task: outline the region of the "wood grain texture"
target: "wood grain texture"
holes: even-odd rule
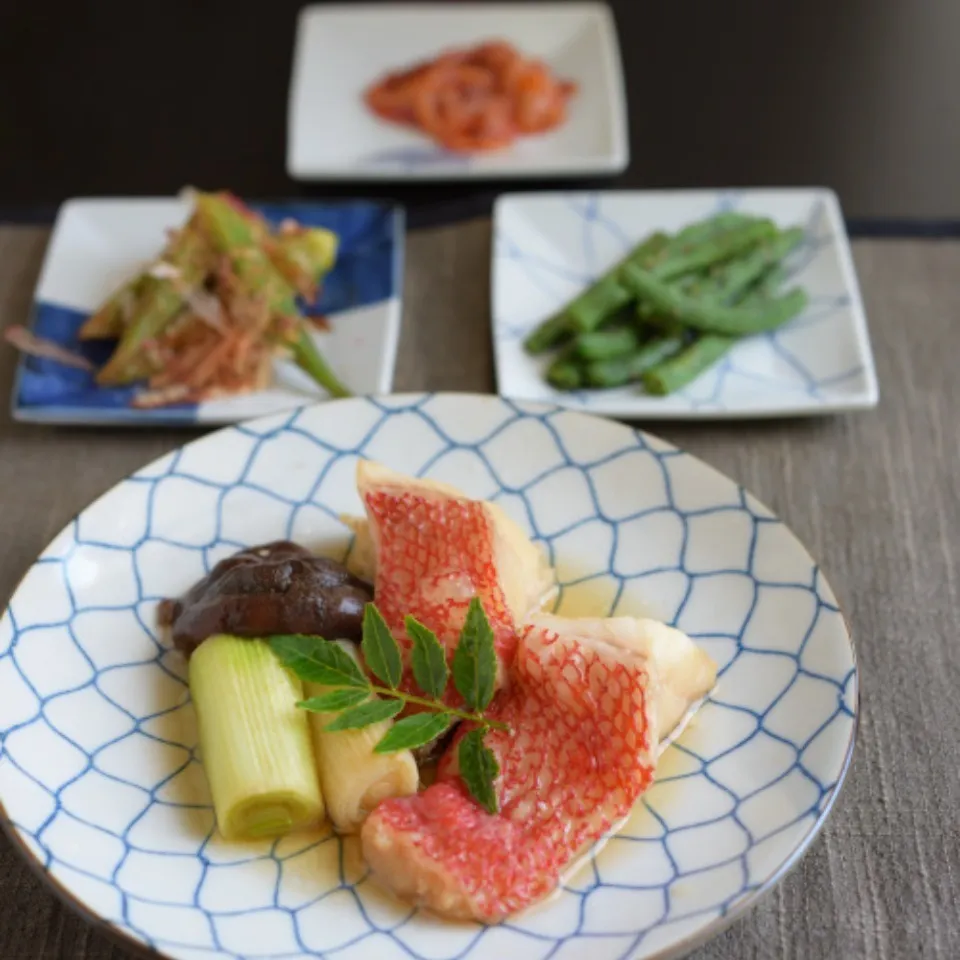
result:
[[[877,411],[828,418],[765,423],[643,424],[745,484],[791,526],[822,564],[852,625],[862,671],[863,709],[860,739],[847,785],[825,830],[793,873],[755,909],[695,955],[696,960],[953,960],[960,955],[960,749],[959,646],[956,627],[960,598],[960,380],[956,366],[960,335],[960,242],[859,241],[854,247],[879,369],[882,399]],[[16,426],[5,413],[14,357],[3,348],[0,359],[0,507],[4,538],[0,559],[0,599],[6,599],[29,564],[72,515],[129,472],[196,435],[196,431],[92,431]],[[407,252],[405,312],[395,388],[488,391],[493,389],[489,322],[489,222],[483,220],[410,235]],[[131,955],[58,904],[6,841],[0,840],[0,957],[11,960],[127,960]],[[0,326],[24,320],[47,235],[45,230],[0,227]]]

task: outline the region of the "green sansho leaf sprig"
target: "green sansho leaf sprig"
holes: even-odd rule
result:
[[[413,617],[405,617],[405,629],[411,642],[410,665],[413,678],[423,697],[398,689],[404,671],[400,647],[374,602],[365,604],[360,650],[368,671],[379,683],[372,682],[360,666],[340,645],[315,636],[287,635],[270,637],[270,645],[280,660],[302,680],[328,687],[323,693],[296,704],[307,711],[338,714],[326,727],[332,731],[360,729],[396,716],[408,703],[420,706],[424,710],[395,722],[374,749],[381,754],[421,747],[442,735],[459,719],[476,725],[459,741],[458,760],[461,778],[474,799],[491,814],[498,810],[494,785],[499,769],[495,756],[483,740],[491,729],[508,729],[506,725],[484,716],[495,692],[496,660],[493,630],[478,598],[473,597],[449,668],[445,651],[434,632]],[[465,709],[453,708],[442,701],[452,675],[454,686],[463,699]]]

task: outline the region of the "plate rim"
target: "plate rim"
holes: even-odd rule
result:
[[[880,398],[878,377],[865,306],[853,258],[851,244],[838,194],[833,188],[821,185],[779,186],[626,189],[519,191],[504,192],[495,198],[491,217],[494,245],[490,266],[489,292],[491,307],[491,332],[497,389],[503,395],[527,402],[555,404],[572,411],[597,416],[646,422],[791,419],[822,416],[877,408]],[[863,361],[865,388],[835,401],[803,401],[780,407],[766,405],[718,410],[663,409],[658,398],[638,394],[628,401],[593,410],[581,405],[569,405],[561,398],[527,398],[512,392],[508,377],[503,371],[505,358],[515,352],[499,333],[500,324],[494,308],[499,268],[495,248],[497,228],[507,209],[513,204],[539,200],[586,199],[600,196],[620,199],[710,197],[726,194],[751,197],[765,194],[822,200],[837,252],[842,280],[850,299],[849,308],[857,350]]]
[[[227,425],[186,442],[144,464],[112,485],[75,514],[59,529],[25,570],[0,608],[0,620],[7,614],[12,601],[41,558],[89,510],[109,496],[130,478],[146,472],[184,449],[213,440],[223,434],[243,427],[254,428],[286,417],[291,422],[305,410],[359,402],[372,402],[396,415],[434,399],[497,400],[521,412],[560,413],[580,418],[608,420],[648,441],[653,440],[658,449],[677,451],[692,458],[701,469],[747,493],[759,507],[779,522],[823,578],[841,617],[850,654],[856,693],[853,701],[851,727],[842,762],[826,803],[807,831],[783,862],[765,882],[749,892],[727,912],[709,922],[702,928],[648,956],[646,960],[681,960],[694,950],[714,939],[749,912],[795,869],[822,831],[846,783],[860,732],[862,690],[859,659],[851,623],[827,576],[806,545],[777,514],[739,482],[701,458],[650,432],[584,411],[574,410],[550,402],[517,400],[495,394],[449,391],[414,391],[395,394],[336,399]],[[95,912],[51,873],[29,846],[9,815],[0,794],[0,830],[24,859],[34,875],[47,885],[58,900],[117,943],[149,960],[177,960],[173,955],[140,940],[118,924]],[[290,424],[282,422],[271,427],[270,432],[281,432]]]
[[[100,428],[106,427],[135,429],[143,427],[186,428],[221,428],[250,421],[257,418],[244,417],[205,419],[196,415],[199,404],[179,415],[177,409],[166,408],[135,410],[129,407],[110,408],[53,404],[27,405],[19,403],[27,357],[22,354],[16,359],[7,411],[13,421],[21,423]],[[380,302],[386,311],[382,362],[376,390],[371,395],[384,395],[392,392],[403,319],[404,274],[406,258],[407,211],[403,204],[386,198],[363,197],[308,198],[285,197],[276,199],[254,198],[249,202],[312,207],[331,206],[349,207],[360,204],[380,207],[389,214],[391,222],[391,295]],[[68,217],[83,209],[101,205],[119,208],[131,204],[147,204],[157,207],[181,201],[183,197],[175,195],[77,196],[68,198],[58,207],[31,296],[26,325],[32,331],[40,303],[56,303],[52,300],[41,300],[38,295],[52,262],[55,243]],[[303,404],[290,406],[290,410],[311,406],[326,399],[308,396]],[[261,416],[276,415],[275,411]]]
[[[357,182],[454,181],[489,180],[562,179],[580,175],[614,176],[627,170],[631,160],[630,131],[625,74],[615,15],[607,0],[575,0],[568,2],[553,0],[531,0],[525,3],[514,0],[496,0],[492,3],[465,2],[454,6],[434,0],[394,3],[375,2],[362,4],[360,8],[342,1],[330,4],[313,3],[302,7],[297,16],[287,97],[286,122],[285,167],[287,175],[298,182],[351,181]],[[302,128],[297,119],[303,84],[302,76],[307,55],[306,24],[309,19],[344,13],[356,15],[380,11],[395,14],[443,12],[447,14],[470,12],[503,13],[540,8],[578,10],[596,17],[600,30],[600,60],[604,75],[605,93],[611,99],[612,119],[611,150],[592,160],[544,166],[531,162],[507,164],[492,170],[440,165],[401,170],[306,162],[298,154],[297,144],[302,136]]]

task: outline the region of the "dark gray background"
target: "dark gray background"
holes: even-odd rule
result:
[[[837,189],[849,218],[960,218],[960,4],[955,0],[726,0],[612,0],[619,28],[629,101],[632,164],[613,184],[631,187],[781,185],[828,185]],[[69,195],[168,194],[187,184],[210,188],[225,186],[247,196],[380,193],[410,204],[413,225],[482,212],[502,184],[299,186],[284,174],[287,90],[298,0],[169,0],[162,4],[107,0],[3,0],[0,4],[0,214],[13,218],[43,215]]]

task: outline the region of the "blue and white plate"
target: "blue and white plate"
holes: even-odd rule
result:
[[[79,910],[166,957],[187,960],[258,958],[353,960],[631,960],[679,956],[722,929],[782,876],[810,844],[834,803],[852,753],[858,706],[858,678],[851,640],[831,587],[796,537],[747,492],[686,453],[618,424],[549,406],[518,404],[494,396],[416,395],[332,402],[232,427],[201,439],[142,469],[90,506],[53,541],[22,581],[0,623],[0,798],[10,836]],[[548,901],[495,926],[445,922],[386,896],[365,869],[355,842],[317,831],[270,842],[226,843],[215,832],[181,657],[160,642],[153,622],[158,599],[180,593],[221,558],[241,547],[285,536],[342,557],[350,540],[337,515],[361,509],[353,478],[358,456],[460,486],[473,496],[494,499],[549,549],[562,583],[559,609],[570,614],[651,612],[689,632],[721,665],[719,684],[687,731],[662,755],[657,781],[625,825]]]
[[[390,393],[400,326],[404,221],[401,208],[367,201],[290,202],[250,204],[275,225],[289,217],[305,225],[331,228],[341,239],[336,266],[325,280],[320,299],[311,312],[327,321],[328,329],[312,333],[319,347],[346,385],[357,394]],[[106,342],[80,343],[76,337],[81,324],[122,282],[160,254],[168,230],[183,225],[192,207],[188,198],[116,199],[71,199],[59,212],[34,298],[32,324],[35,333],[82,354],[98,366],[108,358],[114,344]],[[90,373],[44,359],[22,357],[15,378],[11,412],[16,420],[68,424],[224,424],[314,403],[326,394],[292,362],[278,360],[272,388],[248,395],[142,411],[129,406],[135,388],[106,388],[96,385]]]
[[[824,189],[754,189],[733,191],[695,190],[503,195],[497,202],[494,216],[495,244],[492,280],[493,330],[498,389],[505,396],[560,403],[573,409],[631,419],[677,419],[802,416],[873,407],[878,403],[878,388],[866,320],[843,218],[835,193]],[[638,386],[568,393],[555,390],[543,379],[550,357],[530,357],[521,346],[526,334],[624,256],[640,240],[655,230],[671,231],[726,209],[770,217],[782,227],[798,225],[806,227],[805,243],[789,258],[787,286],[803,285],[810,297],[806,311],[776,331],[743,340],[711,369],[677,394],[665,397],[646,396]]]

